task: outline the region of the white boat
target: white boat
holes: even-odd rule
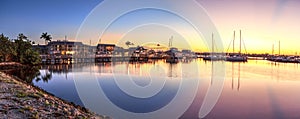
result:
[[[214,51],[214,36],[212,33],[212,50],[211,55],[204,57],[203,56],[203,60],[208,60],[215,61],[224,60],[225,59],[224,56],[220,55],[216,55]]]
[[[246,56],[236,55],[232,55],[234,56],[230,56],[226,58],[226,61],[237,62],[247,62],[247,57]]]
[[[247,56],[242,55],[241,52],[241,29],[240,32],[240,49],[238,55],[234,54],[227,57],[226,56],[226,61],[235,62],[247,62],[247,58],[248,60]],[[233,54],[234,52],[234,48],[235,34],[235,30],[234,32],[233,47]]]

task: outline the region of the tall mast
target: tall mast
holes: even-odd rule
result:
[[[214,52],[214,36],[212,32],[212,55]]]
[[[242,35],[241,37],[242,34],[240,29],[240,46],[239,55],[241,55],[241,47]]]
[[[280,54],[280,46],[281,48],[280,43],[280,39],[279,42],[279,56]]]
[[[173,37],[172,35],[171,38],[169,40],[169,48],[173,47],[172,46],[172,43]]]
[[[66,50],[67,52],[68,48],[66,41],[67,43],[67,36],[65,34],[64,46],[65,44],[64,48],[65,47],[64,51],[65,49],[65,56],[66,54]]]
[[[234,31],[233,44],[233,55],[235,51],[235,46],[234,48],[235,42],[234,44],[235,40],[235,31]]]
[[[274,55],[274,44],[273,42],[272,49],[272,55]]]

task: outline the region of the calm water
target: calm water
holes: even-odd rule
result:
[[[216,77],[222,77],[223,75],[217,71],[213,73],[212,69],[218,69],[224,66],[225,76],[221,94],[216,104],[206,118],[300,118],[300,92],[300,64],[275,64],[268,61],[261,60],[244,63],[218,62],[206,62],[199,59],[186,62],[182,62],[175,64],[169,64],[162,61],[155,61],[147,63],[111,63],[89,64],[63,65],[43,66],[36,77],[32,82],[34,84],[57,96],[80,105],[85,106],[98,113],[108,115],[114,118],[142,118],[135,115],[136,114],[145,114],[144,117],[149,116],[145,113],[155,114],[155,118],[167,117],[166,115],[180,115],[173,117],[190,118],[198,118],[198,114],[200,109],[203,104],[204,98],[209,87],[221,82]],[[81,100],[91,100],[102,105],[101,109],[97,109]],[[95,88],[96,83],[104,93],[101,98],[96,96],[99,89]],[[199,82],[198,87],[192,82]],[[162,113],[168,111],[179,113],[171,113]],[[79,89],[80,94],[76,93]],[[184,98],[179,100],[180,96]],[[128,114],[130,112],[134,114]]]

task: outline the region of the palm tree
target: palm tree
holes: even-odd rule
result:
[[[44,34],[43,32],[40,38],[40,39],[44,39],[45,40],[45,44],[46,46],[47,42],[51,42],[51,38],[52,39],[51,35],[46,32]]]
[[[128,48],[130,45],[134,45],[135,44],[129,41],[125,42],[125,43],[127,46]]]
[[[28,41],[28,37],[26,36],[22,33],[21,32],[18,36],[18,40],[20,40],[25,41],[23,40]]]

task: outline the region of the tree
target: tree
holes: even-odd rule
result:
[[[5,61],[3,62],[10,61],[11,61],[14,56],[16,55],[16,51],[14,47],[13,48],[13,43],[10,41],[8,37],[5,37],[2,33],[0,36],[0,55],[2,58],[0,60]]]
[[[21,34],[23,33],[19,34],[18,39],[14,41],[14,46],[16,50],[16,55],[14,59],[15,59],[15,61],[25,64],[30,64],[35,65],[40,63],[41,61],[40,57],[38,52],[33,50],[32,47],[31,41],[23,34]]]
[[[36,65],[41,63],[41,59],[38,52],[33,50],[32,47],[31,49],[27,49],[24,53],[24,54],[21,60],[21,63],[28,64]]]
[[[26,36],[22,33],[21,32],[18,36],[18,39],[14,40],[14,46],[16,50],[16,55],[14,59],[15,59],[15,61],[23,63],[21,61],[23,60],[25,51],[28,49],[31,49],[32,48],[31,44],[28,40],[27,36]]]
[[[45,40],[45,44],[46,46],[47,42],[51,42],[51,38],[52,39],[51,35],[46,32],[44,34],[43,32],[40,38],[40,39],[44,39]]]
[[[2,33],[0,36],[0,60],[3,61],[12,61],[19,62],[24,64],[28,64],[35,65],[41,63],[41,59],[38,52],[32,49],[32,45],[30,40],[24,34],[20,33],[18,36],[18,38],[13,41],[15,42],[13,42],[7,37],[5,37]]]
[[[28,37],[26,36],[22,33],[21,32],[18,36],[19,41],[20,40],[23,40],[28,41]]]
[[[125,43],[127,46],[128,48],[130,45],[134,45],[135,44],[129,41],[125,42]]]

